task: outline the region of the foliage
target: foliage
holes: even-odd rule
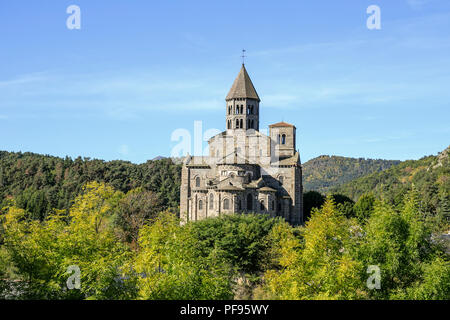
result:
[[[450,272],[449,265],[445,267],[439,261],[444,258],[443,254],[444,250],[432,237],[432,228],[425,221],[423,213],[420,208],[420,203],[417,192],[413,190],[407,194],[401,210],[397,211],[392,207],[384,203],[376,203],[374,211],[367,223],[365,230],[365,239],[358,254],[360,259],[367,265],[378,265],[381,270],[381,289],[369,292],[371,297],[384,299],[395,298],[400,296],[412,298],[418,296],[417,294],[421,289],[426,290],[427,282],[433,281],[440,282],[445,289],[437,292],[433,299],[446,299],[450,290],[450,283],[445,272]],[[433,280],[424,272],[434,268],[444,268],[438,280]]]
[[[374,209],[375,199],[375,197],[370,193],[361,196],[358,200],[354,205],[354,212],[360,223],[364,223],[372,214]]]
[[[161,201],[155,193],[151,191],[146,191],[141,188],[135,189],[128,192],[125,197],[120,200],[117,207],[115,223],[119,228],[119,237],[122,241],[133,244],[133,245],[137,243],[139,231],[144,225],[155,218],[161,205]]]
[[[313,207],[314,208],[321,208],[325,201],[325,196],[324,196],[320,193],[316,191],[308,191],[303,194],[303,210],[304,222],[308,221],[311,215]]]
[[[426,219],[418,192],[414,190],[406,195],[400,210],[383,202],[376,201],[372,212],[362,214],[369,219],[361,226],[356,219],[348,219],[334,203],[333,199],[329,196],[321,210],[314,209],[311,217],[302,231],[302,241],[294,236],[292,228],[273,228],[271,238],[282,239],[272,249],[276,253],[271,255],[273,260],[272,268],[265,273],[263,285],[256,290],[259,298],[288,299],[450,299],[450,265],[443,247],[433,234],[434,226]],[[379,267],[381,272],[381,289],[367,288],[366,283],[368,277],[367,268],[374,265]]]
[[[304,214],[304,222],[308,221],[311,215],[313,208],[320,209],[325,202],[326,197],[318,192],[316,191],[308,191],[303,195],[303,199],[304,207],[303,206]],[[333,200],[337,207],[339,211],[349,218],[354,216],[354,201],[348,197],[341,194],[336,193],[329,195]]]
[[[226,264],[214,248],[209,256],[205,257],[199,252],[195,237],[193,237],[191,225],[181,227],[178,220],[171,212],[165,212],[159,216],[152,225],[144,226],[141,231],[139,240],[140,250],[129,269],[133,271],[128,274],[138,284],[138,299],[232,299],[232,280],[233,271],[230,265]]]
[[[251,278],[263,270],[265,254],[271,244],[265,240],[271,229],[281,221],[262,215],[228,215],[216,218],[211,218],[181,226],[175,216],[168,211],[158,216],[154,223],[143,227],[140,233],[139,244],[140,250],[133,264],[134,276],[137,281],[139,289],[139,297],[143,299],[230,299],[236,296],[237,282],[243,278]]]
[[[419,160],[413,160],[405,161],[384,171],[376,172],[352,181],[346,184],[333,188],[332,191],[344,194],[356,200],[365,193],[372,193],[375,197],[395,206],[401,206],[404,197],[414,186],[419,194],[421,200],[421,204],[425,211],[432,215],[441,214],[443,223],[449,224],[448,214],[443,213],[450,207],[450,147],[436,156],[431,156],[425,157]]]
[[[116,241],[110,221],[110,215],[113,207],[122,194],[104,185],[96,183],[90,183],[83,189],[83,193],[76,198],[67,218],[57,210],[48,215],[47,219],[41,222],[30,218],[23,208],[8,207],[4,216],[5,240],[4,246],[12,262],[17,269],[18,280],[23,284],[21,298],[43,299],[80,298],[120,298],[123,290],[117,280],[120,266],[127,257],[127,247]],[[67,270],[70,265],[77,265],[81,271],[81,290],[68,290],[66,284],[68,277]]]
[[[330,195],[330,197],[334,202],[338,211],[348,218],[351,218],[355,216],[354,211],[354,201],[345,195],[340,194],[336,193],[334,193]]]
[[[218,218],[207,219],[190,224],[191,233],[195,240],[196,246],[202,256],[206,257],[210,256],[213,252],[237,268],[238,272],[249,273],[255,273],[264,270],[264,252],[271,245],[264,240],[273,227],[281,219],[273,219],[266,215],[256,214],[237,214],[235,215],[225,215]]]
[[[303,241],[301,242],[290,232],[285,229],[274,229],[274,232],[281,232],[277,237],[283,237],[277,260],[281,268],[277,270],[269,270],[265,276],[265,290],[268,296],[275,299],[348,299],[357,298],[361,285],[359,275],[363,265],[352,257],[352,251],[357,241],[354,236],[351,222],[338,212],[332,198],[328,197],[323,207],[319,210],[315,209],[303,232]]]
[[[161,211],[171,207],[177,207],[179,203],[179,192],[181,172],[181,165],[174,164],[171,159],[166,159],[151,161],[141,164],[134,164],[124,161],[114,161],[106,162],[102,160],[78,157],[74,160],[68,157],[64,158],[28,153],[13,153],[0,151],[0,203],[0,207],[5,206],[9,198],[13,197],[16,201],[16,206],[25,210],[34,219],[44,220],[48,212],[55,208],[68,211],[75,197],[82,191],[82,187],[88,182],[95,181],[102,183],[106,183],[115,189],[126,193],[131,190],[139,187],[146,191],[153,191],[160,200],[157,210]]]
[[[326,199],[318,192],[304,193],[305,226],[293,228],[282,219],[260,214],[226,215],[181,225],[177,215],[180,167],[169,160],[150,161],[141,165],[118,161],[107,162],[79,158],[74,160],[30,154],[0,152],[0,297],[10,299],[266,299],[450,299],[450,265],[440,234],[447,230],[450,211],[448,149],[438,156],[402,163],[364,177],[331,192]],[[350,168],[355,163],[344,159],[340,162],[342,168],[336,171],[346,177],[368,170],[368,163],[363,161],[358,167]],[[81,289],[67,290],[68,266],[77,265],[81,271]],[[381,273],[381,289],[368,289],[366,282],[368,277],[367,268],[372,265],[379,266]]]
[[[306,191],[317,191],[322,193],[326,193],[333,187],[343,184],[360,177],[376,172],[385,170],[400,163],[400,161],[390,160],[356,158],[352,158],[336,156],[329,156],[323,155],[305,162],[302,166],[303,170],[303,185]]]
[[[437,299],[446,300],[450,300],[450,267],[449,262],[440,257],[436,257],[431,261],[429,263],[421,264],[421,270],[419,278],[409,287],[404,291],[392,296],[392,298],[397,299],[433,300]]]

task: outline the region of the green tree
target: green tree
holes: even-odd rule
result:
[[[178,219],[171,212],[164,212],[155,220],[153,224],[144,226],[140,232],[139,243],[140,250],[135,259],[129,266],[128,278],[138,284],[138,299],[232,299],[232,280],[233,272],[231,266],[224,263],[219,256],[214,254],[214,249],[210,256],[204,257],[197,251],[195,238],[191,236],[191,230],[190,225],[180,226]]]
[[[338,211],[332,198],[328,197],[323,207],[319,210],[315,209],[302,234],[303,240],[300,248],[300,242],[291,234],[284,229],[274,229],[282,232],[281,237],[286,239],[281,245],[279,257],[280,270],[269,270],[265,275],[265,291],[268,297],[280,299],[354,299],[363,295],[361,278],[359,277],[363,265],[352,256],[357,242],[356,231],[359,227],[353,225]]]
[[[364,223],[372,214],[374,210],[375,198],[373,194],[369,193],[362,195],[355,204],[354,207],[354,212],[356,216],[361,223]]]
[[[69,298],[73,299],[86,298],[96,298],[100,299],[128,297],[129,290],[124,290],[123,286],[118,279],[121,265],[130,257],[126,247],[116,240],[111,221],[111,212],[118,201],[123,195],[102,184],[92,183],[85,186],[81,195],[77,197],[71,209],[68,217],[61,211],[56,210],[43,221],[31,219],[25,210],[13,206],[8,208],[4,218],[3,224],[5,231],[4,240],[7,253],[16,268],[20,281],[25,283],[22,298],[54,299]],[[70,265],[77,265],[81,271],[81,290],[67,290],[66,282],[69,276],[67,270]]]
[[[441,263],[438,257],[443,256],[443,249],[433,239],[431,226],[425,223],[424,217],[417,192],[413,190],[406,196],[401,210],[397,211],[385,203],[376,203],[375,208],[365,227],[366,236],[359,253],[364,265],[378,265],[381,271],[381,290],[370,290],[370,297],[384,299],[406,297],[416,298],[420,296],[419,291],[424,290],[430,282],[439,283],[446,288],[448,294],[449,287],[448,278],[436,279],[430,278],[430,270],[438,269],[442,271],[437,273],[433,276],[444,275],[450,271],[449,266]],[[440,294],[445,290],[437,290],[435,295],[429,295],[434,299],[441,299],[445,297]]]
[[[160,209],[161,201],[155,193],[151,191],[146,191],[141,188],[135,189],[128,192],[125,197],[121,199],[117,207],[117,212],[116,223],[120,230],[119,235],[122,241],[130,243],[134,246],[137,243],[139,231],[146,223],[150,223],[152,219],[154,219],[158,213],[158,207]]]
[[[308,191],[303,194],[303,208],[304,222],[308,221],[311,215],[311,212],[313,208],[317,208],[317,209],[321,208],[325,201],[325,197],[320,193],[316,191]]]
[[[336,209],[348,218],[352,218],[355,217],[354,208],[353,210],[354,205],[354,201],[345,195],[335,193],[330,196],[333,199],[336,206]]]
[[[241,272],[246,273],[255,273],[264,270],[265,261],[264,256],[266,249],[270,247],[270,243],[265,242],[265,238],[269,233],[272,228],[280,219],[275,219],[271,218],[267,215],[255,214],[236,214],[232,215],[225,215],[217,218],[207,219],[190,224],[189,227],[198,249],[202,256],[208,257],[215,248],[217,254],[234,266]]]

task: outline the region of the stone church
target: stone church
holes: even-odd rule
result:
[[[193,156],[187,155],[183,162],[180,195],[180,216],[183,222],[194,221],[206,218],[235,213],[254,213],[267,214],[273,217],[280,216],[293,225],[303,224],[302,171],[299,153],[296,149],[296,126],[285,122],[280,122],[270,125],[268,135],[260,131],[259,123],[260,115],[260,99],[243,64],[226,98],[225,115],[226,130],[209,139],[209,156]]]

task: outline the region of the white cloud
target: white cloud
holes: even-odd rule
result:
[[[44,77],[41,73],[19,76],[12,79],[0,80],[0,96],[3,101],[3,106],[11,108],[21,108],[25,106],[30,109],[53,108],[71,108],[75,110],[86,109],[90,111],[103,111],[109,116],[125,119],[136,118],[136,111],[149,110],[166,111],[171,112],[191,110],[216,110],[223,107],[224,102],[217,97],[217,90],[207,79],[197,80],[193,79],[188,75],[179,75],[175,73],[170,78],[155,74],[131,71],[127,74],[71,74],[65,75],[53,73],[49,73]]]

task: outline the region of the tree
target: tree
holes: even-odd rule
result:
[[[422,270],[421,277],[403,292],[399,292],[392,298],[399,299],[435,300],[450,300],[450,269],[449,262],[438,256],[428,263],[422,264]]]
[[[232,215],[227,215],[212,219],[206,219],[190,224],[189,226],[192,237],[194,237],[196,245],[200,253],[205,257],[209,256],[213,250],[225,260],[237,268],[239,272],[246,273],[255,273],[264,270],[264,254],[266,250],[271,245],[264,240],[274,225],[280,221],[280,218],[275,219],[271,218],[267,215],[255,214],[236,214]]]
[[[311,212],[313,208],[315,208],[319,209],[323,205],[325,201],[325,197],[320,193],[316,191],[309,191],[303,194],[303,208],[304,222],[308,221],[311,215]]]
[[[439,283],[447,289],[447,295],[450,289],[447,275],[450,270],[448,263],[443,265],[439,257],[444,255],[443,248],[433,241],[431,226],[425,223],[424,216],[420,209],[420,202],[417,191],[413,190],[406,195],[401,211],[397,211],[385,203],[376,202],[374,210],[365,227],[366,236],[359,252],[360,260],[366,265],[377,265],[381,271],[381,290],[370,290],[370,297],[380,299],[386,299],[402,297],[419,297],[418,292],[428,287],[427,283]],[[434,299],[443,299],[442,290],[438,289],[434,295],[428,295]],[[431,279],[430,270],[442,270],[432,276],[440,279]]]
[[[348,218],[353,218],[355,215],[353,208],[354,204],[354,201],[345,195],[335,193],[330,196],[334,201],[336,205],[336,209]]]
[[[352,254],[357,243],[357,226],[352,226],[350,222],[338,211],[332,198],[328,197],[321,210],[314,209],[313,213],[302,233],[303,241],[299,250],[299,241],[283,229],[282,237],[286,239],[281,246],[280,254],[278,259],[281,269],[268,271],[265,275],[265,290],[269,297],[280,299],[353,299],[363,296],[362,284],[360,277],[362,264],[354,258]]]
[[[141,188],[129,191],[123,199],[121,199],[117,208],[117,214],[116,223],[120,229],[119,235],[122,240],[133,245],[137,243],[139,231],[144,225],[156,217],[161,204],[161,201],[157,195],[151,191],[146,191]]]
[[[54,210],[46,220],[41,222],[30,218],[25,210],[13,206],[8,208],[4,218],[5,240],[5,248],[12,262],[17,269],[19,280],[26,284],[24,288],[22,298],[45,299],[55,299],[68,298],[72,299],[89,298],[98,298],[102,299],[128,297],[131,290],[124,290],[123,286],[118,279],[121,267],[129,257],[129,253],[124,245],[117,241],[111,221],[111,214],[115,205],[123,195],[102,184],[96,183],[89,183],[83,189],[83,193],[77,197],[67,218],[63,211]],[[68,266],[77,266],[81,271],[81,290],[68,290],[66,282],[71,274],[67,274]]]
[[[363,195],[362,195],[355,204],[354,207],[354,211],[356,216],[361,223],[364,223],[372,214],[374,209],[375,199],[374,195],[372,193],[368,193]]]
[[[64,159],[50,156],[30,153],[13,153],[0,151],[0,204],[10,195],[16,199],[18,207],[24,209],[35,219],[44,220],[47,213],[54,209],[66,210],[67,214],[72,203],[85,184],[94,181],[101,183],[106,183],[119,191],[126,193],[133,189],[140,188],[146,191],[151,191],[157,195],[160,200],[159,207],[154,209],[160,211],[170,208],[177,208],[179,201],[179,191],[181,171],[181,165],[173,163],[171,159],[165,159],[147,162],[139,165],[124,161],[114,161],[106,162],[101,160],[78,157],[74,160],[68,157]]]
[[[160,214],[153,224],[144,226],[140,232],[139,243],[140,250],[134,260],[129,266],[126,277],[137,284],[139,289],[138,294],[138,299],[232,299],[232,280],[233,270],[216,254],[214,249],[210,256],[204,258],[197,250],[195,238],[191,236],[190,225],[180,226],[179,221],[171,211]]]

